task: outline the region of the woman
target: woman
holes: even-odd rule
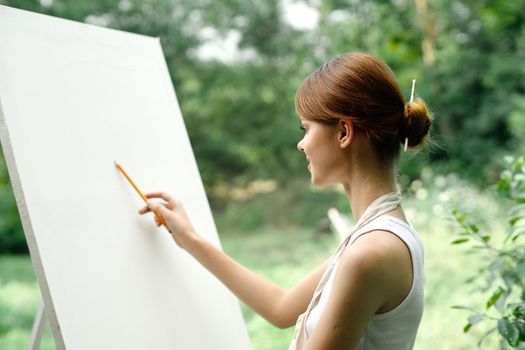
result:
[[[148,201],[148,205],[140,210],[141,215],[153,210],[164,218],[178,245],[192,255],[227,286],[242,301],[274,325],[283,329],[296,323],[296,332],[289,349],[412,349],[423,310],[423,246],[413,227],[409,225],[400,205],[400,198],[395,179],[395,165],[402,145],[415,148],[422,143],[429,131],[431,119],[421,98],[407,104],[392,72],[384,63],[367,54],[359,53],[347,53],[326,63],[308,77],[296,94],[296,108],[305,134],[296,147],[306,156],[313,186],[342,184],[348,197],[356,224],[355,228],[342,243],[335,255],[304,278],[293,288],[285,290],[246,269],[202,238],[195,231],[181,203],[163,192],[149,193],[147,198],[161,198],[163,202]]]

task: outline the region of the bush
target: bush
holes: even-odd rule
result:
[[[500,233],[490,234],[474,220],[466,214],[457,210],[453,210],[451,219],[459,229],[457,238],[451,244],[469,244],[469,252],[479,259],[479,272],[472,278],[467,280],[467,284],[474,284],[481,293],[489,292],[485,305],[481,307],[459,305],[454,308],[469,310],[473,312],[464,328],[464,332],[468,332],[473,326],[483,321],[491,323],[491,328],[479,339],[479,346],[487,336],[497,331],[502,348],[510,347],[517,348],[525,344],[525,190],[525,159],[521,157],[517,159],[506,157],[507,167],[502,173],[494,188],[497,193],[507,201],[509,207],[508,216],[504,223],[505,231]]]

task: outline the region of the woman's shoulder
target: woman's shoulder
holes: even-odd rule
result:
[[[389,288],[381,288],[385,294],[385,298],[390,298],[392,294],[398,294],[399,291],[404,291],[410,286],[412,278],[412,263],[410,250],[400,238],[391,232],[385,230],[377,229],[363,234],[344,250],[341,257],[338,268],[338,273],[342,275],[352,275],[357,273],[366,284],[371,288],[389,286]]]
[[[399,262],[400,258],[406,257],[410,258],[410,252],[405,242],[390,231],[386,229],[375,229],[360,235],[352,244],[346,247],[341,257],[342,261],[353,262],[358,262],[361,264],[366,264],[367,268],[375,269],[392,267],[391,263]]]

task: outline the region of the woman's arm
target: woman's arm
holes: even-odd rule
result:
[[[242,301],[260,315],[277,327],[284,328],[294,325],[299,315],[305,311],[313,295],[315,289],[327,265],[327,261],[322,264],[292,288],[287,290],[280,287],[244,267],[196,233],[181,203],[162,192],[148,193],[147,198],[162,198],[166,203],[153,202],[149,201],[147,207],[142,208],[138,213],[143,214],[153,211],[162,216],[172,233],[174,239],[178,245],[189,253],[234,293]],[[161,224],[157,220],[157,225]]]
[[[247,269],[203,238],[198,238],[186,250],[207,269],[213,274],[241,300],[252,309],[271,323],[280,328],[284,328],[294,325],[299,315],[305,311],[324,270],[326,267],[326,263],[320,266],[292,288],[288,290],[282,288]]]
[[[335,349],[355,349],[370,319],[387,305],[386,312],[398,305],[409,293],[411,284],[411,263],[409,251],[402,241],[393,234],[388,232],[377,230],[360,236],[355,242],[345,250],[341,257],[334,279],[330,297],[310,338],[305,349],[310,350]]]

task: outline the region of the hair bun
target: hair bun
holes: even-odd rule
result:
[[[432,119],[427,110],[425,102],[419,97],[411,102],[408,102],[405,106],[404,114],[405,124],[401,129],[399,134],[400,138],[400,142],[404,144],[406,138],[408,138],[408,147],[419,147],[424,141],[429,132],[432,123]]]

